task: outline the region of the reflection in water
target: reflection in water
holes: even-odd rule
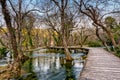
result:
[[[65,65],[66,72],[66,76],[65,80],[72,80],[70,79],[75,80],[75,76],[72,69],[72,62],[71,61],[67,61]]]
[[[81,59],[80,56],[81,58],[81,54],[72,54],[72,57],[75,59],[73,60],[75,61],[71,62],[66,61],[64,57],[66,55],[60,54],[47,54],[43,53],[45,54],[37,54],[39,55],[33,58],[33,70],[36,74],[38,78],[38,80],[78,80],[79,74],[80,76],[80,71],[82,70],[83,64],[80,59]],[[36,53],[35,55],[37,55]]]

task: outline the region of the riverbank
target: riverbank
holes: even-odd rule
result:
[[[0,80],[4,80],[9,77],[10,77],[9,71],[7,71],[8,67],[6,66],[0,66]]]
[[[7,80],[9,77],[10,79],[13,78],[14,75],[13,75],[8,67],[9,66],[0,66],[0,80]],[[21,73],[23,74],[27,73],[23,70],[21,70]]]

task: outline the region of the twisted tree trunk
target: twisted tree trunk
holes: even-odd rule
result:
[[[15,77],[19,77],[20,76],[21,68],[21,57],[23,57],[19,54],[17,44],[15,32],[14,28],[12,26],[11,22],[11,18],[10,13],[8,9],[6,0],[0,0],[0,3],[2,8],[2,12],[4,16],[4,19],[6,23],[8,31],[10,36],[10,40],[13,53],[14,63],[10,66],[12,66],[11,69],[11,73],[13,70],[13,76]]]

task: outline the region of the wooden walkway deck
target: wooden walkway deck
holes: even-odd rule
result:
[[[119,58],[108,52],[103,49],[99,48],[91,48],[88,54],[87,60],[84,68],[82,74],[81,72],[80,79],[78,80],[120,80],[120,58]]]

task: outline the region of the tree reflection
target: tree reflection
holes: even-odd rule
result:
[[[68,61],[66,60],[65,66],[66,72],[66,76],[65,80],[75,80],[75,75],[74,75],[72,67],[73,67],[72,61]]]
[[[37,78],[43,80],[77,80],[77,79],[79,76],[81,70],[83,66],[82,65],[80,61],[80,59],[81,55],[75,56],[73,57],[79,57],[79,59],[75,59],[72,61],[67,61],[64,56],[63,54],[51,54],[53,53],[49,54],[47,54],[43,53],[45,54],[40,54],[37,56],[36,56],[29,61],[33,63],[31,63],[29,64],[33,66],[31,68],[29,65],[29,69],[32,69],[34,73],[36,73]]]

